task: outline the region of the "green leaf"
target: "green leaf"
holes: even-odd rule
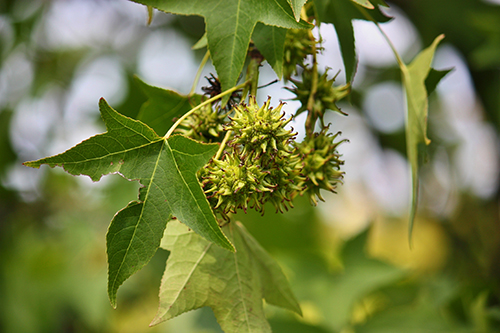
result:
[[[391,19],[383,14],[378,7],[371,9],[367,9],[349,0],[314,0],[315,10],[321,22],[329,23],[333,23],[336,30],[344,64],[346,75],[346,81],[351,82],[353,81],[357,65],[357,58],[355,50],[355,44],[354,31],[352,25],[352,20],[356,19],[367,20],[368,18],[362,14],[363,11],[368,13],[376,22],[386,22]]]
[[[376,259],[371,258],[366,255],[365,246],[367,243],[368,232],[364,232],[347,243],[342,250],[342,256],[344,268],[343,272],[332,279],[328,293],[330,301],[323,304],[324,313],[325,315],[331,310],[330,323],[336,328],[340,328],[349,320],[354,304],[360,300],[369,293],[381,287],[400,279],[405,274],[402,270]]]
[[[366,231],[347,242],[342,249],[341,254],[342,270],[332,273],[325,263],[310,254],[306,254],[292,268],[295,273],[294,279],[297,283],[299,297],[304,297],[313,301],[319,312],[320,317],[325,318],[321,325],[325,325],[335,332],[339,332],[346,328],[352,318],[354,306],[371,293],[379,289],[402,279],[405,275],[404,271],[382,261],[372,258],[366,254],[365,248],[369,233]]]
[[[222,329],[226,332],[272,332],[263,312],[263,297],[269,303],[286,308],[301,315],[301,310],[292,293],[286,278],[277,264],[253,238],[239,222],[226,224],[223,229],[235,246],[236,252],[225,251],[202,238],[178,222],[171,222],[167,228],[161,247],[171,251],[160,289],[160,304],[158,313],[150,325],[154,325],[188,311],[206,306],[211,307]]]
[[[431,142],[427,137],[428,96],[426,85],[426,80],[430,74],[432,60],[437,46],[444,37],[444,35],[439,35],[430,46],[417,55],[410,65],[406,66],[400,63],[406,95],[407,104],[406,134],[408,159],[411,167],[412,189],[412,193],[409,228],[409,233],[410,241],[417,208],[419,179],[418,174],[419,167],[423,162],[426,151],[426,146]]]
[[[118,173],[130,180],[139,180],[142,186],[139,192],[139,200],[131,203],[116,214],[112,221],[107,234],[108,272],[108,293],[112,305],[116,307],[116,294],[119,287],[127,278],[147,264],[158,248],[167,222],[174,216],[204,237],[226,249],[235,250],[219,227],[207,200],[197,180],[196,173],[217,152],[217,145],[202,144],[181,136],[174,136],[167,139],[158,136],[151,128],[140,122],[121,115],[110,107],[103,98],[99,102],[101,114],[108,131],[90,138],[61,154],[31,162],[23,163],[27,166],[39,168],[43,163],[52,167],[59,166],[72,175],[87,175],[96,182],[105,174]]]
[[[257,48],[265,58],[274,70],[280,80],[283,74],[284,50],[284,45],[287,32],[287,29],[262,24],[258,23],[255,27],[252,38]]]
[[[191,0],[177,1],[155,0],[133,0],[136,2],[152,6],[160,10],[170,13],[188,15],[197,15],[205,17],[208,45],[213,64],[217,71],[223,90],[227,90],[236,84],[244,64],[248,46],[255,26],[257,22],[285,28],[305,28],[310,26],[306,23],[296,22],[292,10],[286,0],[228,0],[224,1],[212,0]]]
[[[137,77],[135,77],[136,82],[141,88],[149,100],[142,105],[138,115],[138,119],[154,129],[157,134],[163,136],[174,123],[174,119],[180,117],[201,102],[201,95],[194,95],[190,97],[182,95],[174,91],[148,85]]]
[[[299,22],[302,8],[307,1],[308,0],[287,0],[292,9],[295,18],[297,22]]]

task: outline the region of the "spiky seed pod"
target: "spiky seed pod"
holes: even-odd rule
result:
[[[344,172],[340,170],[340,166],[344,164],[337,150],[338,145],[347,140],[343,140],[338,142],[334,142],[340,132],[334,135],[327,133],[329,127],[324,127],[320,133],[316,133],[312,136],[306,138],[303,142],[295,144],[296,148],[302,159],[303,168],[302,173],[306,179],[303,184],[303,192],[308,194],[313,205],[317,205],[317,198],[324,201],[320,193],[321,188],[335,193],[337,183],[341,182],[343,178]]]
[[[306,111],[312,112],[313,118],[322,120],[326,109],[329,109],[344,114],[338,107],[336,103],[348,95],[350,91],[350,85],[348,84],[341,86],[334,86],[335,77],[329,80],[327,75],[328,70],[320,76],[317,72],[317,87],[314,96],[314,105],[312,106],[312,110],[307,110],[308,106],[309,98],[313,84],[313,71],[309,69],[305,69],[302,73],[302,81],[295,80],[291,79],[295,86],[294,88],[286,88],[297,96],[293,99],[301,102],[301,107],[297,110],[296,115]]]
[[[240,146],[242,156],[250,155],[257,158],[267,153],[273,155],[280,151],[284,151],[291,152],[292,148],[290,144],[295,135],[293,132],[284,128],[292,119],[284,120],[284,113],[282,110],[283,102],[276,108],[270,107],[270,97],[260,108],[254,98],[250,96],[248,105],[242,103],[234,108],[234,115],[230,117],[231,121],[226,127],[227,130],[232,130],[234,134],[234,138],[229,142],[233,146]]]
[[[276,209],[276,212],[282,212],[293,206],[292,202],[296,195],[302,192],[305,179],[301,174],[302,168],[302,161],[298,154],[286,152],[279,152],[269,164],[268,169],[269,174],[266,178],[268,182],[274,184],[275,186],[272,192],[268,192],[263,195],[263,201],[265,202],[270,201]]]
[[[242,160],[238,154],[225,154],[222,160],[211,160],[209,164],[205,167],[201,174],[203,188],[214,210],[226,218],[228,213],[236,213],[237,209],[242,209],[246,212],[248,207],[257,209],[258,211],[262,211],[262,193],[271,192],[275,189],[275,185],[268,183],[266,178],[270,172],[262,170],[258,164],[254,164],[252,160]]]
[[[285,80],[289,80],[292,75],[297,74],[297,66],[304,67],[304,61],[308,55],[310,55],[317,51],[315,48],[316,40],[311,37],[310,30],[306,29],[289,29],[286,36],[284,47],[284,56],[283,73]]]
[[[226,122],[227,117],[219,111],[218,105],[214,111],[211,104],[207,104],[192,114],[183,121],[181,123],[176,132],[180,133],[186,136],[202,142],[217,142],[222,140],[223,136],[221,134],[224,130],[223,126]]]

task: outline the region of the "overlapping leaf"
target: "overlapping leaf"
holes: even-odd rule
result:
[[[174,119],[178,118],[187,112],[196,105],[200,104],[201,100],[201,95],[185,96],[173,91],[149,85],[136,77],[136,82],[149,99],[142,106],[139,112],[137,119],[143,122],[152,128],[159,135],[165,135],[166,131],[174,124]]]
[[[196,177],[196,172],[217,152],[217,145],[202,144],[181,136],[174,136],[167,139],[160,137],[147,125],[119,114],[102,99],[99,104],[102,117],[107,127],[107,132],[90,138],[61,154],[31,162],[26,162],[25,165],[37,168],[44,164],[54,167],[59,166],[69,173],[75,175],[87,175],[96,182],[105,174],[118,173],[130,180],[139,180],[142,186],[138,201],[131,202],[128,206],[117,213],[112,221],[107,234],[108,269],[108,292],[111,303],[115,306],[117,290],[124,281],[148,262],[157,250],[167,222],[174,216],[204,237],[226,249],[235,250],[219,227]]]
[[[303,5],[308,1],[306,0],[287,0],[291,7],[293,11],[295,18],[297,21],[297,23],[300,19],[301,12]]]
[[[142,4],[152,6],[163,11],[178,14],[203,16],[205,20],[208,44],[213,63],[217,71],[223,91],[235,85],[243,67],[248,46],[256,23],[261,22],[268,25],[277,26],[285,28],[304,28],[309,26],[304,23],[297,22],[288,2],[284,0],[228,0],[224,1],[212,0],[191,0],[177,1],[155,0],[132,0]]]
[[[366,8],[350,0],[314,0],[315,10],[321,22],[329,23],[333,23],[336,30],[344,64],[346,75],[346,81],[352,82],[356,70],[357,62],[357,58],[355,50],[355,40],[354,31],[352,25],[352,20],[356,19],[367,20],[369,16],[378,22],[386,22],[391,19],[384,15],[377,6],[372,9]],[[368,16],[363,16],[363,11],[367,12]]]
[[[160,306],[156,317],[151,324],[154,325],[188,311],[210,305],[223,331],[233,333],[246,332],[272,332],[263,312],[262,298],[271,304],[283,307],[300,314],[301,310],[291,291],[286,278],[277,264],[257,242],[252,238],[240,223],[230,223],[222,228],[238,250],[234,253],[224,250],[203,239],[178,222],[172,222],[168,225],[161,247],[171,251],[160,289]]]
[[[437,46],[444,36],[440,35],[434,41],[431,46],[424,50],[407,66],[400,64],[406,94],[407,104],[406,134],[407,148],[407,155],[411,166],[412,190],[412,198],[410,216],[409,234],[411,239],[412,229],[417,207],[419,179],[418,178],[418,170],[424,159],[426,147],[430,142],[427,136],[428,96],[426,81],[430,73],[432,60]],[[441,72],[441,74],[435,74],[439,79],[443,77],[445,72]],[[433,82],[432,85],[434,88],[437,82]]]
[[[284,45],[287,33],[287,29],[278,27],[265,25],[259,22],[255,27],[252,38],[257,48],[265,58],[274,70],[280,80],[283,74],[284,52]]]

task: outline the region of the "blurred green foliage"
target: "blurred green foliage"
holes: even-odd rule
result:
[[[160,249],[149,265],[124,284],[117,310],[112,310],[106,295],[106,274],[105,233],[113,214],[136,196],[138,186],[115,175],[103,184],[96,185],[64,174],[58,170],[43,170],[37,186],[27,190],[11,185],[12,170],[22,162],[43,156],[29,156],[13,147],[13,120],[23,101],[40,96],[51,86],[61,87],[64,99],[79,67],[90,58],[117,51],[107,45],[90,45],[54,49],[37,42],[41,27],[52,7],[59,1],[0,1],[0,78],[6,78],[10,57],[23,53],[33,68],[33,78],[21,95],[0,96],[0,265],[0,332],[221,332],[209,308],[190,312],[150,329],[146,328],[157,309],[157,293],[168,252]],[[274,333],[330,332],[500,332],[500,188],[484,199],[464,190],[458,190],[456,208],[448,215],[440,216],[424,210],[415,230],[414,249],[408,250],[405,217],[391,217],[381,213],[367,229],[347,238],[304,200],[299,200],[294,209],[284,215],[274,215],[271,206],[264,217],[251,213],[238,216],[250,232],[281,264],[300,302],[304,314],[302,318],[271,306],[265,306]],[[395,0],[390,3],[399,7],[416,27],[424,45],[428,45],[440,32],[446,35],[445,42],[456,48],[465,59],[487,122],[493,126],[497,147],[500,130],[500,7],[478,0],[407,1]],[[113,107],[126,115],[136,117],[146,97],[133,78],[138,62],[136,53],[124,64],[125,96]],[[203,20],[191,17],[170,17],[149,28],[154,31],[176,31],[193,43],[203,35]],[[401,80],[393,66],[369,69],[369,82],[353,92],[352,103],[362,111],[361,102],[370,84]],[[430,159],[443,149],[451,155],[456,147],[439,139],[438,132],[446,128],[438,116],[433,118],[431,106],[429,136],[432,140]],[[405,152],[403,132],[385,133],[369,128],[380,147]],[[140,37],[148,34],[143,21],[139,24],[129,16],[122,17],[124,24],[137,25]],[[116,1],[115,9],[126,2]],[[96,112],[92,121],[100,123]],[[63,113],[55,118],[62,123]]]

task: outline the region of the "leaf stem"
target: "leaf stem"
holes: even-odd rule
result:
[[[223,151],[232,133],[232,130],[228,130],[226,133],[224,138],[220,145],[220,146],[216,154],[213,159],[216,160],[218,160],[222,154]]]
[[[192,88],[188,96],[192,96],[195,92],[195,90],[201,76],[202,71],[206,64],[209,58],[210,54],[210,53],[207,49],[207,51],[204,56],[204,57],[201,62],[195,77]]]
[[[316,121],[314,113],[314,109],[315,97],[317,91],[318,83],[318,73],[317,60],[316,51],[317,53],[316,43],[314,43],[312,47],[313,47],[313,53],[312,51],[313,58],[312,79],[310,93],[307,104],[308,115],[306,121],[305,127],[307,135],[312,135]],[[312,31],[313,30],[309,30],[309,36],[311,40],[315,40],[314,34],[313,36]]]
[[[387,42],[394,54],[397,62],[402,72],[406,72],[406,66],[396,49],[392,42],[387,35],[383,30],[378,22],[362,7],[358,7],[358,9],[365,18],[375,24],[382,35]]]
[[[227,90],[203,102],[184,114],[184,115],[175,122],[163,138],[168,139],[174,131],[179,125],[179,124],[194,112],[199,109],[208,104],[224,96],[244,87],[249,84],[250,80],[248,80],[243,83]]]
[[[259,74],[259,68],[263,60],[262,56],[258,50],[252,47],[249,52],[250,57],[250,61],[247,68],[246,78],[250,83],[248,88],[244,90],[242,95],[242,99],[245,99],[248,92],[251,96],[255,97],[257,93]]]

